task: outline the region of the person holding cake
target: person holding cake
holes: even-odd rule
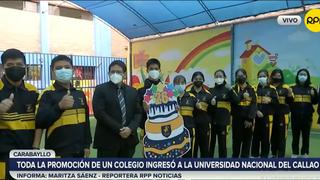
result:
[[[193,114],[195,122],[195,147],[194,152],[197,156],[198,148],[200,149],[200,157],[203,158],[209,157],[210,142],[211,132],[211,127],[210,118],[208,112],[207,113],[208,106],[211,102],[212,97],[211,94],[203,84],[205,80],[203,73],[199,71],[196,72],[192,74],[192,85],[189,92],[195,95],[199,103],[197,103],[197,107],[194,111]]]
[[[161,65],[159,60],[154,58],[152,58],[147,61],[146,65],[148,76],[148,78],[144,81],[144,85],[142,88],[138,89],[138,93],[139,101],[140,104],[144,109],[140,123],[141,132],[140,139],[145,135],[144,126],[145,128],[145,122],[147,119],[148,118],[147,115],[148,108],[144,102],[144,96],[146,92],[146,90],[150,88],[153,84],[156,85],[157,85],[160,83],[162,83],[160,79]]]
[[[187,158],[192,158],[196,157],[195,150],[194,152],[195,146],[195,123],[193,115],[194,110],[196,106],[197,100],[197,98],[192,93],[188,92],[185,91],[186,87],[186,79],[185,77],[181,75],[176,75],[173,81],[175,89],[179,92],[178,101],[179,108],[180,114],[183,117],[184,125],[189,131],[190,135],[190,143],[191,149],[182,157]]]
[[[226,85],[226,74],[222,69],[218,69],[214,74],[215,87],[209,89],[210,93],[212,94],[213,98],[211,102],[212,106],[209,106],[209,113],[211,117],[212,128],[211,131],[210,153],[210,157],[214,157],[214,153],[216,141],[218,137],[219,157],[222,158],[227,158],[227,149],[226,144],[228,131],[228,127],[230,124],[231,104],[236,104],[240,101],[235,91]]]

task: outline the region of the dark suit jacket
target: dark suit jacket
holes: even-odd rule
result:
[[[125,99],[126,109],[126,123],[124,126],[131,128],[132,134],[126,139],[122,139],[119,133],[122,127],[122,115],[120,106],[118,98],[118,86],[113,83],[109,81],[109,82],[99,85],[96,87],[93,98],[93,107],[94,115],[97,121],[97,122],[94,140],[94,148],[101,149],[111,149],[119,147],[121,143],[125,143],[129,146],[135,146],[138,142],[137,131],[136,131],[141,119],[141,111],[142,109],[138,100],[137,90],[131,87],[124,84],[121,87]]]

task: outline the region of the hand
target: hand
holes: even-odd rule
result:
[[[288,96],[291,97],[293,96],[293,92],[292,88],[288,88]]]
[[[68,92],[62,99],[59,103],[59,105],[58,103],[60,109],[62,110],[71,109],[73,107],[74,101],[73,96],[70,95],[70,91],[68,89]]]
[[[200,102],[198,101],[196,104],[196,108],[198,109],[202,109],[202,106]]]
[[[246,121],[244,123],[245,128],[248,128],[252,127],[252,122]]]
[[[257,111],[257,116],[260,118],[264,117],[263,113],[261,111]]]
[[[143,108],[145,111],[146,112],[150,111],[149,110],[149,105],[145,102],[143,102]]]
[[[211,101],[211,105],[214,105],[212,106],[216,105],[216,96],[214,96]]]
[[[249,101],[250,100],[251,100],[249,93],[246,91],[243,95],[244,99]]]
[[[262,103],[267,104],[269,104],[271,102],[271,98],[267,96],[263,96],[262,99]]]
[[[310,92],[312,97],[313,95],[314,97],[315,93],[314,88],[313,90],[312,88]]]
[[[90,149],[86,148],[84,150],[84,157],[87,158],[90,156]]]
[[[128,138],[131,134],[132,132],[132,130],[128,127],[124,127],[120,129],[120,136],[124,139]]]
[[[1,101],[0,106],[0,113],[5,113],[9,111],[9,110],[13,105],[14,94],[12,92],[9,97]]]

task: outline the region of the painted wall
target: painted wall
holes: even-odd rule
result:
[[[206,84],[210,86],[214,86],[213,77],[214,71],[218,69],[224,69],[228,75],[230,74],[231,68],[231,27],[224,27],[222,28],[212,29],[201,31],[188,33],[180,35],[158,39],[136,42],[132,43],[132,58],[133,62],[132,66],[133,72],[132,83],[134,87],[138,87],[142,86],[143,82],[147,77],[146,70],[146,61],[150,58],[156,58],[161,61],[162,77],[163,81],[172,81],[174,77],[178,73],[184,75],[190,83],[192,74],[196,71],[201,71],[205,74]]]
[[[129,46],[128,40],[110,27],[100,22],[100,26],[94,26],[94,21],[66,17],[53,15],[47,15],[47,25],[48,32],[44,32],[44,37],[48,37],[48,53],[68,54],[79,55],[110,56],[122,57],[127,58],[129,52],[125,49]],[[8,8],[0,7],[0,52],[12,47],[17,48],[25,52],[41,52],[40,33],[40,17],[39,13],[20,10]],[[100,35],[95,38],[95,31],[98,31]]]

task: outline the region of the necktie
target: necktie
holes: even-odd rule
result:
[[[126,109],[125,100],[122,92],[120,88],[118,88],[118,97],[121,110],[122,114],[122,125],[125,125],[126,121]]]

